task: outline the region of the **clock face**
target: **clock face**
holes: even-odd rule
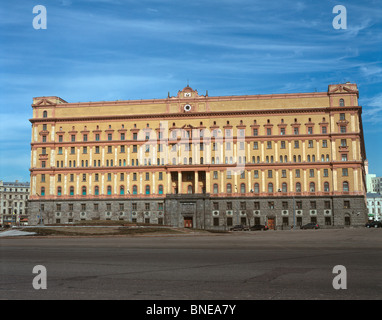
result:
[[[188,104],[184,106],[184,110],[187,112],[191,111],[191,107],[192,109],[191,105]]]
[[[185,92],[184,95],[184,97],[191,97],[191,92]]]

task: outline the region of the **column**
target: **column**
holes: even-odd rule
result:
[[[198,171],[195,171],[195,177],[194,175],[195,184],[195,188],[194,186],[195,193],[199,193],[199,186],[198,175]]]
[[[183,193],[182,186],[182,173],[180,170],[178,173],[178,192],[179,194]]]
[[[206,171],[206,193],[210,193],[211,192],[210,183],[210,172],[208,171]]]

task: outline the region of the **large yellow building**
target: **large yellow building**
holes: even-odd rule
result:
[[[69,223],[84,219],[120,219],[128,221],[212,229],[224,229],[235,224],[266,224],[271,228],[284,228],[316,221],[322,227],[363,225],[366,219],[364,162],[366,158],[361,117],[362,109],[358,104],[358,90],[356,84],[347,83],[328,86],[328,92],[212,97],[200,94],[188,86],[174,95],[163,99],[69,103],[58,97],[37,97],[33,99],[31,158],[31,223]]]

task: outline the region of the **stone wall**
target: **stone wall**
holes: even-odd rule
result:
[[[191,221],[193,228],[202,229],[228,230],[231,225],[241,224],[252,225],[256,223],[267,225],[270,219],[274,219],[276,229],[290,229],[295,221],[296,225],[305,224],[315,221],[323,228],[342,227],[363,227],[367,220],[367,210],[364,197],[347,197],[343,196],[333,197],[318,196],[306,197],[295,197],[295,209],[293,211],[293,200],[287,197],[247,198],[234,197],[228,198],[213,197],[208,194],[179,194],[177,195],[168,195],[160,199],[145,198],[124,200],[120,199],[105,199],[98,201],[91,200],[29,201],[30,217],[30,225],[38,224],[42,215],[44,224],[65,224],[83,220],[122,220],[128,222],[163,224],[178,227],[184,227],[187,219]],[[325,203],[329,204],[330,208],[325,208]],[[302,206],[297,208],[299,201]],[[43,210],[39,212],[39,205]]]

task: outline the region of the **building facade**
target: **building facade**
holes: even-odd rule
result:
[[[42,217],[44,223],[71,223],[78,220],[109,219],[207,229],[225,229],[235,224],[266,224],[271,228],[283,228],[315,221],[325,227],[363,226],[367,218],[364,162],[366,158],[361,117],[362,109],[358,104],[358,90],[355,84],[328,85],[327,92],[212,97],[200,94],[188,86],[173,96],[162,99],[77,103],[69,103],[58,97],[38,97],[33,99],[31,155],[31,191],[30,204],[33,223],[38,223],[38,216]]]
[[[28,202],[30,191],[30,182],[20,182],[17,180],[14,182],[6,182],[0,181],[0,226],[11,225],[27,225],[29,216],[28,207]]]
[[[369,220],[380,221],[382,221],[382,195],[379,193],[367,193],[367,204],[368,214]]]

